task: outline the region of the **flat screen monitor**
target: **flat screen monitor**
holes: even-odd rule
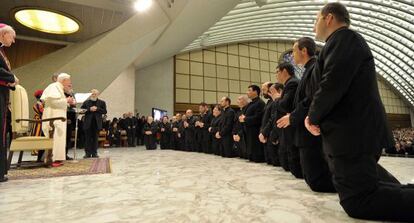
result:
[[[155,120],[159,121],[163,118],[161,117],[167,116],[167,111],[165,110],[160,109],[156,108],[152,108],[152,115],[154,119]]]

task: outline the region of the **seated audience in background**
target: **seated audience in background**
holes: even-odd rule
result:
[[[115,117],[109,127],[108,133],[108,137],[110,144],[110,146],[120,146],[120,140],[121,130],[119,126],[118,125],[118,121]]]

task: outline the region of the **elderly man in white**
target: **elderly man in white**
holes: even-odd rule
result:
[[[76,103],[72,97],[66,98],[64,91],[70,89],[72,86],[71,80],[71,76],[65,73],[61,73],[57,78],[56,82],[50,84],[44,91],[41,98],[45,103],[44,111],[42,117],[42,119],[57,117],[66,117],[67,110],[68,104],[72,104]],[[51,165],[53,167],[57,167],[63,165],[61,161],[66,160],[65,145],[66,147],[66,123],[59,120],[54,122],[53,149],[51,154],[46,154],[45,162],[49,162],[54,161]],[[45,123],[42,127],[43,132],[46,137],[49,137],[49,132],[50,128],[49,124]]]

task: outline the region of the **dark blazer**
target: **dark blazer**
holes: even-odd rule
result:
[[[379,94],[377,83],[374,59],[370,49],[363,37],[354,31],[347,28],[341,28],[334,32],[327,40],[325,45],[321,51],[314,69],[315,74],[313,76],[319,87],[314,96],[309,111],[309,118],[311,123],[320,126],[323,142],[324,152],[329,155],[335,156],[340,155],[379,154],[383,148],[387,148],[394,144],[394,141],[386,120],[386,113]]]
[[[273,142],[277,142],[279,139],[279,137],[281,134],[282,129],[278,128],[276,124],[275,124],[278,119],[278,112],[277,108],[279,104],[278,101],[279,99],[272,101],[270,105],[270,117],[265,124],[261,129],[260,133],[261,133],[267,138]]]
[[[294,101],[299,81],[296,77],[292,77],[286,81],[285,84],[284,89],[281,96],[277,103],[277,118],[276,120],[285,115],[292,112],[294,107]],[[293,145],[294,133],[294,128],[293,126],[289,126],[286,128],[282,129],[281,134],[280,141],[285,145]]]
[[[248,128],[254,127],[256,128],[260,128],[261,126],[262,118],[264,110],[265,104],[263,100],[258,97],[254,99],[247,105],[247,106],[245,114],[245,127]]]
[[[106,105],[106,104],[103,100],[97,99],[96,103],[97,111],[95,112],[91,112],[90,109],[93,105],[93,101],[89,100],[85,101],[81,107],[82,109],[86,109],[84,125],[83,127],[85,131],[86,130],[90,129],[92,125],[92,121],[96,121],[97,126],[97,130],[101,130],[102,128],[103,120],[102,115],[107,114]]]
[[[222,116],[223,116],[223,121],[219,131],[219,134],[223,137],[232,137],[232,133],[234,121],[235,114],[234,110],[230,107],[224,109]]]
[[[261,132],[264,129],[268,122],[271,117],[271,109],[273,100],[270,98],[267,102],[264,108],[264,111],[261,124]]]
[[[309,107],[312,101],[314,92],[318,89],[311,89],[315,86],[311,84],[312,79],[311,78],[314,67],[316,61],[316,57],[312,57],[304,66],[305,70],[301,79],[298,86],[295,97],[294,102],[295,109],[291,112],[290,117],[290,125],[295,128],[294,141],[294,145],[298,147],[306,147],[310,146],[315,145],[316,140],[320,140],[320,137],[313,136],[305,127],[304,122],[309,110]]]

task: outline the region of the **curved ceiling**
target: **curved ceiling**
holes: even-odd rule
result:
[[[377,72],[414,107],[414,0],[408,0],[395,1],[389,0],[363,0],[361,1],[338,1],[346,5],[351,15],[352,24],[351,28],[362,34],[366,39],[371,48],[376,60]],[[182,51],[188,51],[216,45],[254,40],[274,40],[291,41],[304,36],[314,37],[313,26],[317,12],[329,1],[317,0],[301,0],[297,1],[277,0],[268,0],[264,6],[260,7],[252,0],[243,0],[237,6],[206,32]]]

